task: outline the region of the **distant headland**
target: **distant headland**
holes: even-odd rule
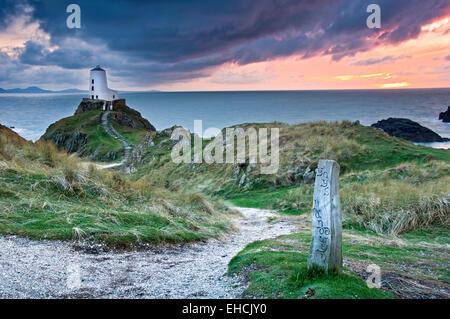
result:
[[[20,88],[6,89],[0,88],[0,93],[27,93],[31,94],[58,93],[85,93],[89,92],[86,90],[72,89],[68,89],[56,91],[42,89],[38,87],[34,86],[29,86],[31,87],[24,88]]]

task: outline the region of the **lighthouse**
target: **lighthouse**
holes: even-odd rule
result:
[[[90,99],[95,100],[103,100],[109,102],[111,102],[119,98],[117,91],[109,89],[107,83],[106,71],[98,65],[90,71],[89,89],[90,95]]]

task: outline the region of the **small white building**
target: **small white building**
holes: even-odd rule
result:
[[[119,97],[117,91],[109,89],[107,83],[106,71],[98,65],[95,68],[91,69],[90,74],[89,90],[90,94],[89,98],[95,100],[102,100],[110,102],[118,99]]]

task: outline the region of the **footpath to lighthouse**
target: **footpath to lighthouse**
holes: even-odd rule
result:
[[[108,135],[122,143],[124,148],[124,155],[122,160],[118,163],[117,163],[106,165],[100,168],[109,168],[118,166],[123,165],[122,170],[123,171],[127,170],[126,169],[127,163],[130,157],[131,152],[132,148],[128,142],[120,136],[109,121],[108,122],[108,117],[110,113],[109,109],[103,113],[102,118],[102,125]]]

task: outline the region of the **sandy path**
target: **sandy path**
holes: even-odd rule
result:
[[[214,239],[207,242],[167,248],[160,247],[138,252],[106,252],[96,249],[91,250],[77,249],[75,243],[54,241],[35,241],[13,236],[0,237],[0,298],[238,298],[245,288],[239,278],[232,278],[225,275],[229,261],[250,242],[291,233],[297,229],[291,218],[282,218],[267,210],[244,208],[238,208],[243,216],[235,220],[239,231],[228,236],[222,241]],[[268,223],[268,217],[279,217],[274,221]]]

